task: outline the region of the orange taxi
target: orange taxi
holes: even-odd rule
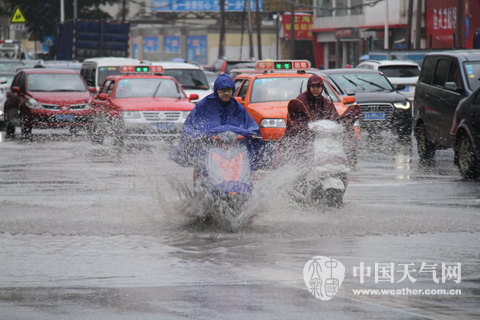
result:
[[[235,90],[234,95],[235,99],[241,103],[260,127],[261,135],[264,140],[281,140],[285,134],[288,109],[287,106],[289,101],[295,98],[301,93],[306,90],[308,79],[312,74],[306,73],[310,67],[310,63],[306,60],[284,60],[280,61],[258,61],[255,69],[251,69],[251,73],[246,73],[237,75],[234,80],[235,84]],[[339,115],[343,114],[350,104],[355,103],[355,98],[350,96],[346,96],[341,99],[335,92],[327,81],[322,78],[325,84],[325,88],[322,93],[322,95],[333,102]],[[262,69],[264,73],[259,73]]]

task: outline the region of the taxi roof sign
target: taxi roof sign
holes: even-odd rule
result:
[[[163,67],[158,65],[154,66],[144,65],[136,65],[138,66],[133,65],[130,65],[126,66],[121,66],[120,71],[120,72],[125,73],[163,73],[164,71]]]
[[[16,7],[10,20],[10,24],[24,24],[27,22],[22,12],[21,11],[19,6],[16,6]]]
[[[264,61],[258,61],[256,64],[256,69],[265,70],[302,70],[309,69],[310,67],[310,62],[307,60],[268,60]]]

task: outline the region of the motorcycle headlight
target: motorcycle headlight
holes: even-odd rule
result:
[[[36,100],[32,98],[29,98],[26,103],[26,106],[31,109],[43,109],[43,106]]]
[[[409,109],[410,107],[410,103],[409,101],[405,101],[403,102],[395,102],[394,104],[395,108],[402,109]]]
[[[139,111],[122,111],[121,116],[125,119],[136,119],[141,118],[141,115]]]
[[[260,123],[260,127],[265,128],[286,128],[286,124],[284,120],[285,119],[262,119]]]

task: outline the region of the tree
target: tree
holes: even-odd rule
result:
[[[46,36],[54,35],[56,31],[56,26],[60,21],[60,0],[2,0],[3,4],[0,9],[0,15],[11,15],[17,5],[19,6],[24,16],[27,21],[26,26],[30,32],[34,33],[40,39]],[[99,8],[100,5],[118,3],[123,0],[77,0],[77,9],[78,19],[92,20],[93,19],[112,19],[110,15]],[[73,20],[73,0],[64,0],[65,20]]]

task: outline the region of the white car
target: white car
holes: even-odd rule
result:
[[[198,66],[194,64],[189,63],[165,61],[161,62],[152,62],[152,65],[161,65],[164,70],[163,75],[170,76],[176,79],[181,85],[188,97],[192,94],[199,94],[199,99],[192,102],[196,103],[211,93],[213,93],[213,89],[211,88],[206,76],[203,70]]]
[[[15,73],[7,72],[0,72],[0,127],[1,127],[4,121],[4,105],[6,100],[6,96],[7,92],[9,89]]]
[[[418,64],[414,62],[406,60],[368,60],[361,63],[355,68],[375,70],[379,71],[385,74],[385,75],[393,85],[395,88],[399,85],[403,85],[406,86],[398,91],[407,97],[412,103],[414,97],[415,87],[418,80],[418,76],[420,72],[420,68]]]

